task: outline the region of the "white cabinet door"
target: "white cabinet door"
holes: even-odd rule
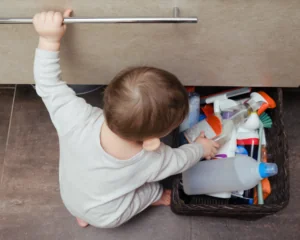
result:
[[[159,16],[166,17],[171,16],[173,7],[180,7],[182,17],[197,16],[200,22],[195,24],[70,24],[61,49],[61,59],[64,79],[69,83],[90,84],[107,84],[119,70],[130,66],[141,65],[150,65],[166,69],[176,74],[185,85],[204,85],[235,86],[239,85],[256,86],[300,86],[300,1],[294,0],[279,0],[275,1],[253,0],[230,1],[210,0],[146,0],[84,0],[2,0],[0,4],[0,17],[29,17],[34,15],[37,11],[55,9],[60,10],[70,7],[74,9],[75,16],[82,17],[128,17]],[[34,51],[38,39],[31,25],[0,25],[0,83],[33,83],[32,66]]]

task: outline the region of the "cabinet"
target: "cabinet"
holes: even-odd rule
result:
[[[141,0],[116,0],[112,1],[104,0],[22,0],[1,0],[0,17],[32,17],[37,11],[54,9],[59,10],[69,7],[74,8],[75,16],[86,17],[153,17],[157,16],[166,17],[171,16],[173,7],[179,7],[181,15],[186,17],[198,16],[198,24],[71,24],[63,41],[61,52],[61,60],[64,80],[71,84],[107,84],[117,72],[126,67],[138,65],[149,65],[163,68],[176,74],[185,85],[238,86],[275,86],[298,87],[300,82],[300,2],[296,0],[254,1],[243,0],[239,1],[231,0],[155,0],[151,1]],[[2,24],[0,28],[0,83],[33,83],[32,67],[34,52],[38,39],[31,25],[20,25]]]

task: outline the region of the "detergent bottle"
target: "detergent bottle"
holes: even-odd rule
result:
[[[234,157],[214,160],[201,161],[194,166],[183,173],[183,186],[184,192],[188,195],[213,194],[218,193],[240,191],[246,189],[250,189],[256,186],[262,179],[276,175],[278,171],[277,165],[274,163],[260,163],[253,159],[245,155],[238,155]]]

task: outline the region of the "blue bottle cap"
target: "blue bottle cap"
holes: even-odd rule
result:
[[[206,115],[204,114],[200,114],[199,117],[199,122],[205,119],[206,119]]]
[[[277,164],[273,163],[260,163],[259,166],[259,173],[261,177],[261,178],[265,178],[273,176],[277,174],[278,173],[278,169]]]

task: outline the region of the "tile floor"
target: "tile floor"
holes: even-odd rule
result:
[[[68,240],[83,239],[103,239],[107,240],[124,239],[178,240],[215,239],[299,239],[300,219],[300,205],[299,201],[300,193],[300,120],[299,106],[300,102],[300,91],[285,91],[284,97],[285,101],[285,119],[290,148],[290,165],[291,199],[287,208],[275,215],[252,222],[241,221],[223,218],[197,217],[180,216],[173,214],[169,207],[158,207],[149,209],[138,216],[128,223],[117,229],[98,229],[91,227],[82,229],[77,226],[75,220],[66,210],[62,204],[59,193],[58,178],[58,140],[54,129],[50,121],[47,111],[31,86],[19,86],[15,87],[10,85],[0,86],[0,240],[14,240],[25,239],[32,240],[49,239],[53,240],[60,239]],[[95,105],[101,102],[101,90],[85,96],[86,100]]]

